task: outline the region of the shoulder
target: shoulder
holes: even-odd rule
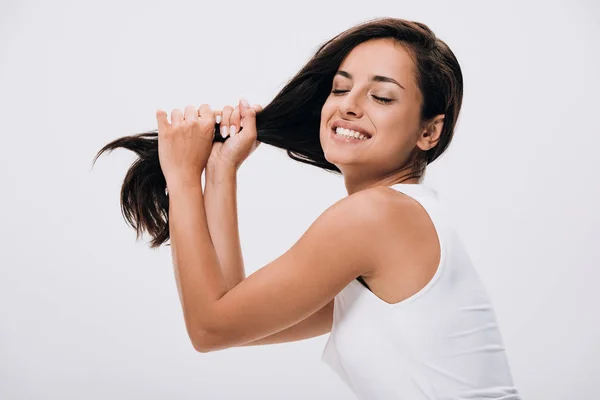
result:
[[[380,225],[389,222],[390,217],[399,217],[403,214],[409,213],[414,208],[415,202],[408,196],[404,195],[400,195],[398,191],[388,187],[375,187],[355,193],[340,200],[326,210],[322,215],[325,218],[332,221],[339,220],[350,223],[363,224],[361,223]]]
[[[387,233],[386,227],[389,223],[389,214],[382,205],[386,203],[386,195],[381,190],[368,189],[343,198],[329,207],[310,225],[306,231],[284,256],[286,261],[281,263],[288,265],[297,264],[318,267],[320,278],[326,280],[330,277],[333,286],[339,291],[350,281],[360,275],[370,274],[374,270],[376,257]]]
[[[325,236],[332,235],[342,235],[348,243],[362,243],[363,245],[354,247],[351,245],[347,246],[354,251],[364,251],[372,253],[383,243],[386,236],[392,233],[397,234],[399,229],[403,227],[402,221],[407,219],[414,215],[414,202],[407,196],[401,196],[393,189],[385,187],[377,187],[363,190],[348,196],[336,202],[321,214],[314,224],[319,227],[318,231]]]

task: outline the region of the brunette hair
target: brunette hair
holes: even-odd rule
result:
[[[463,81],[461,69],[455,56],[445,42],[435,36],[428,26],[422,23],[392,18],[377,18],[357,25],[337,35],[320,46],[314,55],[265,107],[256,114],[257,137],[259,141],[285,150],[290,158],[335,173],[341,173],[337,167],[326,160],[320,142],[320,127],[321,109],[331,91],[333,78],[342,62],[354,47],[361,43],[372,39],[391,38],[404,47],[413,59],[415,66],[415,81],[422,95],[421,121],[427,121],[439,114],[444,114],[443,128],[437,145],[425,152],[415,146],[412,155],[402,167],[411,171],[406,179],[423,177],[427,165],[439,157],[450,144],[461,107],[463,94]],[[129,168],[122,184],[120,196],[121,211],[127,223],[135,229],[138,239],[144,230],[152,237],[150,248],[158,247],[169,239],[168,210],[169,201],[165,189],[166,183],[160,167],[158,153],[158,129],[119,138],[107,144],[96,154],[93,163],[106,151],[122,148],[135,152],[139,157]],[[216,133],[214,141],[225,141],[220,135]]]

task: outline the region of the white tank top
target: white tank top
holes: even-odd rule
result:
[[[441,250],[440,264],[432,279],[416,294],[398,303],[390,304],[381,299],[355,279],[335,296],[332,329],[322,355],[322,360],[334,370],[359,399],[369,400],[472,399],[491,399],[514,400],[521,398],[513,383],[503,343],[492,305],[485,289],[460,238],[447,220],[435,190],[423,184],[397,184],[390,187],[415,199],[427,212],[437,232]]]

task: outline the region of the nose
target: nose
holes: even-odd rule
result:
[[[343,98],[339,106],[341,114],[347,116],[351,116],[359,118],[362,117],[362,113],[361,106],[357,98],[357,93],[353,94],[352,92],[348,92]]]

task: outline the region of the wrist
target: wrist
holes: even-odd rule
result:
[[[166,184],[169,194],[177,192],[183,190],[199,188],[202,190],[202,183],[200,177],[182,177],[178,177],[167,180]]]
[[[235,181],[237,177],[237,167],[229,163],[223,162],[213,162],[215,163],[208,164],[206,168],[206,182],[212,184],[216,184],[225,182],[230,181]]]

